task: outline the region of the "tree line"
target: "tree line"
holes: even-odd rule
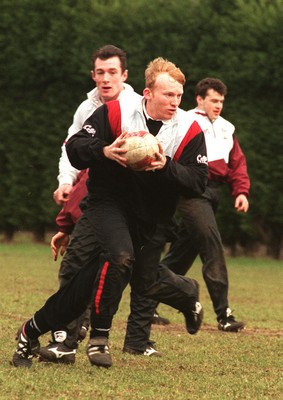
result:
[[[282,106],[283,76],[282,72],[283,6],[281,0],[156,0],[152,2],[145,0],[61,0],[47,2],[43,0],[2,0],[0,20],[0,85],[1,91],[0,194],[1,198],[0,219],[0,230],[6,239],[11,239],[18,230],[31,230],[37,239],[43,239],[47,230],[56,229],[54,221],[59,209],[53,201],[52,195],[57,186],[58,162],[62,144],[76,108],[94,86],[90,76],[92,52],[105,44],[113,44],[124,49],[128,54],[129,83],[141,94],[144,86],[144,68],[154,57],[161,56],[177,64],[186,75],[187,80],[181,106],[185,109],[194,108],[194,86],[201,79],[207,76],[217,77],[225,82],[228,88],[223,115],[236,126],[236,132],[246,156],[251,180],[250,212],[246,215],[240,215],[233,211],[233,201],[227,188],[223,192],[223,200],[218,213],[218,220],[224,243],[237,253],[239,246],[247,255],[255,252],[258,246],[264,246],[268,255],[278,259],[282,254],[283,218],[283,196],[282,191],[283,163]]]

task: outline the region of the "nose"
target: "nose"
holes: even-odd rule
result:
[[[109,80],[109,74],[106,72],[105,72],[103,77],[103,81],[106,82],[110,81]]]
[[[179,104],[179,97],[177,96],[173,96],[171,99],[171,104],[175,106],[178,106]]]

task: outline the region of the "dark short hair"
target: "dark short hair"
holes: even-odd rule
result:
[[[195,88],[195,97],[200,96],[204,99],[206,97],[208,89],[212,89],[224,96],[227,94],[227,87],[221,80],[214,78],[207,77],[198,82]]]
[[[127,57],[126,52],[119,48],[112,45],[106,45],[96,50],[92,57],[93,66],[94,65],[97,58],[104,60],[117,56],[120,60],[120,64],[123,73],[127,68]]]

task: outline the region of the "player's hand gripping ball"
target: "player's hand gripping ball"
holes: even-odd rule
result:
[[[127,152],[123,156],[127,158],[127,166],[136,171],[142,171],[149,167],[150,167],[152,161],[156,161],[156,153],[159,153],[158,141],[153,135],[148,132],[144,131],[138,131],[134,132],[130,132],[125,136],[126,142],[120,148],[126,148]]]

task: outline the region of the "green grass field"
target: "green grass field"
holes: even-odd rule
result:
[[[16,345],[15,334],[20,324],[32,315],[57,288],[57,274],[59,262],[52,262],[49,246],[26,242],[13,244],[0,244],[1,291],[0,310],[1,321],[0,340],[1,357],[0,368],[0,399],[72,399],[131,400],[152,399],[156,400],[247,399],[257,400],[264,399],[283,399],[282,386],[282,293],[283,263],[275,260],[242,258],[228,259],[230,284],[230,304],[237,318],[243,320],[247,323],[246,329],[240,333],[225,333],[217,330],[215,318],[198,262],[192,268],[190,275],[198,279],[201,287],[201,301],[206,311],[202,330],[195,336],[188,335],[185,330],[182,315],[165,305],[160,305],[159,312],[171,320],[171,324],[166,327],[153,326],[152,339],[157,342],[158,348],[163,354],[162,358],[152,358],[122,354],[122,348],[127,316],[129,312],[129,292],[126,288],[118,313],[115,318],[110,343],[114,367],[107,370],[94,367],[90,365],[85,352],[86,340],[80,346],[75,365],[71,366],[44,364],[35,360],[31,369],[16,369],[9,364]],[[46,346],[50,335],[41,336],[41,344]]]

